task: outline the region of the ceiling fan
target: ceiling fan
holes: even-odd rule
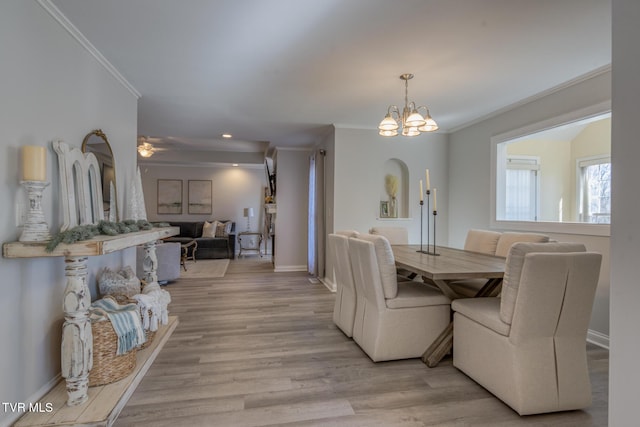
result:
[[[140,156],[147,158],[151,157],[155,152],[165,150],[165,148],[160,148],[152,144],[149,140],[154,140],[160,141],[160,138],[153,138],[146,136],[139,136],[138,141],[137,150]]]

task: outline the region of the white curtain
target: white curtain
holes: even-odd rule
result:
[[[325,263],[325,238],[324,207],[325,203],[324,186],[324,150],[317,150],[310,156],[309,171],[309,205],[308,228],[308,272],[315,277],[324,277]]]
[[[536,175],[535,171],[524,169],[507,169],[506,174],[505,214],[505,219],[510,220],[535,220],[536,212]]]

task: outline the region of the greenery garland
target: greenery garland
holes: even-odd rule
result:
[[[96,224],[80,225],[57,234],[48,243],[46,247],[46,252],[52,252],[60,243],[71,244],[76,242],[90,239],[98,235],[107,235],[111,236],[145,230],[150,230],[155,227],[162,227],[170,225],[166,223],[161,223],[153,224],[145,220],[127,220],[120,222],[113,222],[102,220]]]

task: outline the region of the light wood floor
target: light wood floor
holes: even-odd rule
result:
[[[346,338],[332,323],[334,296],[321,284],[311,283],[305,273],[272,273],[270,262],[254,257],[231,262],[226,277],[215,279],[182,279],[166,286],[172,295],[171,314],[179,316],[180,324],[116,421],[115,426],[367,426],[607,426],[608,351],[588,345],[594,402],[588,410],[535,416],[521,417],[484,389],[453,367],[450,356],[446,357],[437,368],[430,369],[417,359],[373,364],[351,339]]]

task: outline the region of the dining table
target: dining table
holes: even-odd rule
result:
[[[459,249],[440,246],[428,250],[418,245],[392,245],[396,267],[412,272],[421,277],[425,283],[437,286],[441,292],[452,300],[466,297],[457,293],[448,283],[454,281],[472,279],[485,279],[486,281],[483,287],[473,297],[485,297],[494,295],[499,291],[504,274],[506,258],[502,257]],[[449,324],[429,347],[425,351],[422,356],[422,361],[429,367],[436,367],[441,359],[453,349],[453,319]]]

